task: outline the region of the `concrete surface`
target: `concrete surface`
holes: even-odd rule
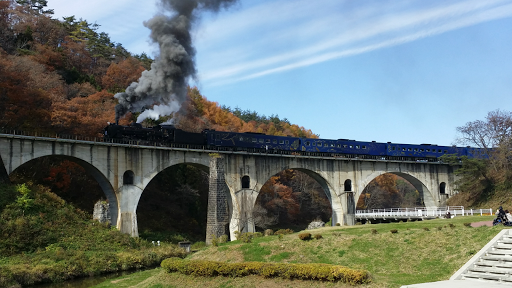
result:
[[[445,280],[447,281],[442,281],[426,283],[414,284],[406,285],[400,287],[402,288],[499,288],[512,287],[512,284],[505,284],[493,283],[469,280]]]

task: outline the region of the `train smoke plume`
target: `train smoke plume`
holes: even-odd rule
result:
[[[116,115],[116,122],[128,112],[140,112],[143,108],[158,104],[157,109],[145,109],[144,115],[155,119],[161,116],[169,115],[179,109],[186,98],[187,90],[187,81],[191,78],[195,78],[196,73],[195,62],[195,49],[192,44],[191,33],[192,26],[198,18],[198,13],[205,10],[216,12],[222,8],[227,8],[238,0],[161,0],[162,7],[166,10],[172,12],[172,17],[161,14],[155,16],[143,24],[151,30],[150,40],[159,46],[160,54],[151,65],[151,70],[142,72],[138,81],[129,85],[125,92],[117,93],[114,97],[118,99],[119,104],[115,107]],[[139,117],[136,122],[141,122],[145,117]]]

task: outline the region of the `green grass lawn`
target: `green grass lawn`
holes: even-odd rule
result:
[[[313,234],[321,234],[324,238],[317,240],[303,241],[298,238],[296,233],[284,236],[280,241],[277,235],[253,239],[252,243],[241,243],[237,241],[221,244],[217,247],[210,246],[188,256],[188,258],[231,262],[254,261],[292,263],[324,263],[340,265],[370,271],[374,282],[366,287],[400,287],[401,285],[446,280],[462,266],[503,228],[503,226],[474,228],[466,227],[464,223],[493,220],[494,216],[472,216],[449,219],[441,219],[413,222],[361,225],[346,227],[327,227],[310,231]],[[262,287],[261,283],[277,287],[308,287],[312,285],[318,287],[344,287],[337,283],[313,283],[309,281],[294,281],[278,279],[266,279],[254,276],[236,279],[219,277],[206,278],[164,273],[160,268],[149,276],[140,276],[140,281],[132,287]],[[121,287],[109,280],[102,287]],[[397,229],[397,233],[390,233],[391,229]]]

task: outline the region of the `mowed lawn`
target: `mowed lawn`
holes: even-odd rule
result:
[[[372,283],[362,287],[400,287],[401,285],[446,280],[462,266],[503,228],[503,226],[489,227],[485,226],[474,228],[466,226],[469,222],[491,221],[495,216],[468,216],[449,219],[439,219],[424,221],[363,225],[347,227],[329,227],[307,231],[313,234],[321,234],[323,238],[306,241],[299,240],[297,233],[286,235],[280,239],[276,236],[254,238],[250,244],[234,241],[204,248],[189,255],[188,259],[198,259],[231,262],[254,261],[292,263],[324,263],[340,265],[369,271],[372,276]],[[133,274],[105,282],[95,287],[354,287],[338,283],[274,279],[267,279],[255,276],[237,278],[215,277],[211,278],[187,276],[175,273],[169,274],[160,269],[156,269]],[[394,228],[397,232],[391,233]]]

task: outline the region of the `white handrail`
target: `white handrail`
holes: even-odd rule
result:
[[[448,206],[446,207],[425,207],[403,208],[372,209],[370,210],[356,210],[355,214],[356,218],[375,218],[398,217],[413,217],[417,218],[430,217],[444,217],[449,212],[452,217],[457,216],[463,216],[479,214],[481,215],[486,214],[493,215],[493,209],[465,209],[464,206]]]

